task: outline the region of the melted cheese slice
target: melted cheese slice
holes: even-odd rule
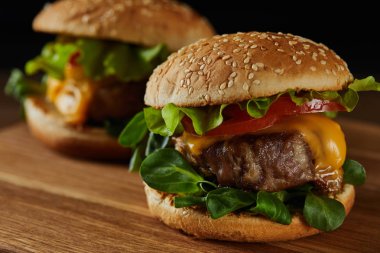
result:
[[[319,114],[303,114],[287,118],[277,123],[273,126],[253,134],[259,134],[281,132],[291,132],[296,131],[300,133],[308,144],[314,157],[317,174],[323,180],[327,182],[336,180],[337,177],[341,177],[343,172],[341,168],[345,160],[346,154],[346,144],[344,135],[339,124],[328,118]],[[210,146],[216,142],[228,139],[234,136],[209,136],[196,136],[185,132],[180,138],[187,147],[189,151],[196,155],[201,154],[202,150]]]
[[[83,124],[86,120],[89,107],[95,91],[95,84],[90,80],[86,78],[83,72],[83,69],[78,66],[73,66],[68,64],[65,69],[65,80],[60,80],[49,77],[47,83],[47,90],[46,97],[56,108],[63,116],[66,123],[77,125]]]

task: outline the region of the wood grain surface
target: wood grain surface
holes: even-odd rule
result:
[[[265,244],[236,243],[194,239],[165,226],[150,216],[145,201],[142,185],[138,175],[128,173],[125,164],[109,164],[70,159],[59,155],[47,149],[29,135],[25,126],[21,123],[0,130],[0,252],[269,252],[380,252],[380,131],[380,127],[352,121],[344,120],[342,125],[347,135],[350,157],[361,161],[367,170],[368,179],[365,185],[357,188],[357,201],[352,211],[341,228],[336,231],[294,241]]]

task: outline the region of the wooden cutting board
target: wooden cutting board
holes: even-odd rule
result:
[[[50,151],[30,137],[25,126],[21,123],[0,131],[0,252],[155,252],[339,252],[380,252],[380,127],[352,121],[341,121],[347,135],[350,157],[359,160],[367,169],[368,179],[365,185],[357,188],[357,200],[352,212],[339,230],[294,241],[265,244],[236,243],[194,239],[165,226],[150,216],[145,201],[142,185],[137,174],[130,174],[124,164],[114,164],[98,163],[87,161],[73,160]]]

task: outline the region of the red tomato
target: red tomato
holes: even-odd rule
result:
[[[78,65],[78,62],[77,61],[80,56],[80,51],[76,51],[78,52],[75,52],[70,56],[69,61],[69,65],[70,63],[73,67],[74,66]]]
[[[225,120],[223,122],[220,126],[206,133],[207,136],[229,135],[233,135],[245,133],[250,133],[270,127],[277,121],[287,116],[305,113],[313,113],[329,111],[345,111],[345,108],[337,102],[333,102],[326,100],[314,99],[300,106],[298,106],[292,102],[289,96],[283,96],[273,103],[264,117],[257,119],[253,118],[247,113],[245,109],[241,110],[238,105],[233,105],[229,106],[224,110],[223,115]],[[183,121],[186,131],[194,133],[191,123],[191,120],[187,118]]]

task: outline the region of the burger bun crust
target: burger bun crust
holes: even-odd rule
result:
[[[93,127],[85,126],[79,129],[69,126],[65,124],[62,117],[42,98],[30,97],[24,101],[24,105],[27,123],[32,134],[34,136],[50,148],[61,153],[79,158],[102,160],[127,160],[130,156],[131,150],[120,146],[115,138],[113,138],[106,133],[105,129]]]

